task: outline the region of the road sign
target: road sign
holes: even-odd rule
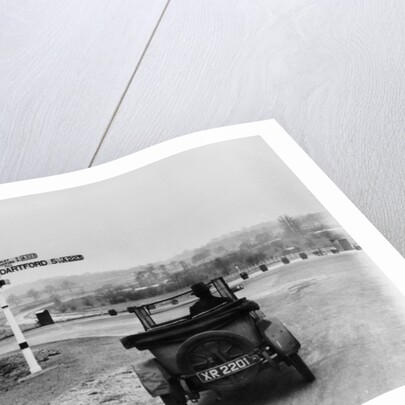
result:
[[[19,262],[31,260],[38,258],[38,255],[35,253],[28,253],[30,254],[26,254],[22,255],[7,259],[0,260],[0,266],[4,266],[13,264],[17,262]]]

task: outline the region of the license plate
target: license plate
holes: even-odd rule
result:
[[[201,382],[206,383],[226,377],[233,374],[237,373],[258,363],[261,361],[260,357],[257,355],[246,355],[204,371],[198,372],[197,376]]]

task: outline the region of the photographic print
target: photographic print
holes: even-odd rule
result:
[[[1,234],[0,276],[3,281],[4,313],[0,313],[0,392],[2,404],[162,404],[179,405],[195,402],[201,405],[220,404],[360,404],[405,384],[405,304],[403,295],[370,258],[360,242],[350,235],[261,137],[257,135],[213,143],[171,155],[124,174],[82,186],[0,200]],[[17,340],[10,323],[15,322],[23,334]]]

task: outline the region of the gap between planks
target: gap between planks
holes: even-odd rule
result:
[[[94,162],[107,135],[122,103],[132,83],[134,78],[137,73],[147,51],[164,16],[169,5],[172,0],[167,0],[167,1],[157,22],[155,27],[152,32],[150,37],[146,44],[144,49],[138,61],[135,66],[134,70],[116,106],[103,134],[92,158],[89,163],[88,168],[92,167]]]

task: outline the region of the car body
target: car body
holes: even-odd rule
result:
[[[146,331],[120,339],[126,349],[150,350],[151,357],[135,364],[135,370],[141,382],[152,397],[160,396],[165,405],[185,405],[189,399],[196,403],[202,391],[213,390],[220,396],[222,392],[238,390],[251,383],[258,373],[269,367],[279,371],[280,362],[295,368],[307,382],[311,382],[316,378],[298,354],[301,344],[277,318],[268,318],[261,312],[258,304],[245,298],[238,298],[221,276],[206,283],[215,296],[226,298],[227,302],[193,317],[188,314],[188,309],[197,299],[190,291],[146,305],[134,307],[134,311]]]
[[[231,287],[232,292],[237,292],[245,288],[244,287],[242,284],[236,284],[238,285],[233,285],[235,286]]]

